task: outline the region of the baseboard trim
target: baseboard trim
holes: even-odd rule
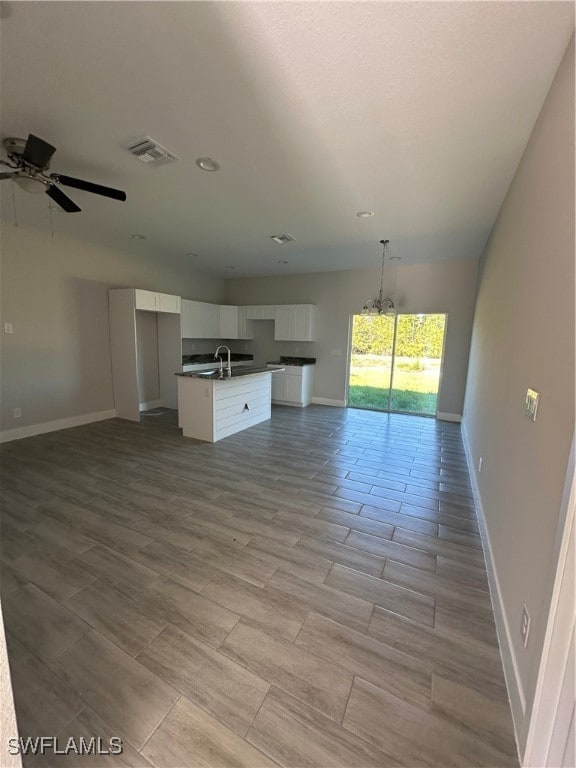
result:
[[[143,402],[139,403],[139,411],[146,411],[161,407],[162,405],[162,401],[158,399],[153,401]]]
[[[489,531],[487,525],[480,492],[478,486],[473,457],[468,438],[465,421],[462,421],[462,436],[469,473],[478,516],[479,527],[485,559],[491,599],[506,685],[510,702],[517,751],[520,765],[522,761],[519,738],[526,711],[526,700],[519,672],[518,664],[511,639],[512,635],[503,599],[497,572],[495,566]]]
[[[45,422],[38,424],[23,427],[0,431],[0,443],[3,443],[69,428],[109,419],[116,417],[116,409],[97,412]]]
[[[312,403],[315,404],[328,406],[339,407],[345,407],[346,405],[345,400],[340,400],[317,397],[313,397]]]
[[[462,419],[461,414],[454,413],[450,413],[437,411],[436,414],[436,419],[444,421],[461,423]]]

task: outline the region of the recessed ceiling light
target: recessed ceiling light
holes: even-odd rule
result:
[[[196,160],[196,165],[200,168],[205,171],[217,171],[220,169],[220,165],[216,161],[209,157],[201,157]]]
[[[295,241],[295,238],[288,234],[277,234],[269,237],[276,243],[282,245]]]
[[[234,270],[235,268],[235,266],[227,265],[226,267],[225,265],[225,270]]]
[[[200,258],[199,254],[197,254],[193,252],[190,252],[186,253],[186,256],[194,258]]]
[[[134,233],[131,235],[133,239],[142,240],[148,239],[144,235],[136,233]]]
[[[399,256],[390,256],[389,259],[390,261],[394,261],[401,260],[401,257]]]
[[[284,260],[278,260],[278,264],[280,264],[284,265],[288,264],[288,261]]]
[[[356,214],[357,217],[362,218],[369,218],[373,216],[374,216],[374,211],[370,211],[366,210],[368,211],[358,211]]]

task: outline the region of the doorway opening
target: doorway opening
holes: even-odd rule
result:
[[[379,315],[353,315],[352,322],[348,392],[347,403],[348,407],[435,416],[437,408],[437,398],[440,384],[446,321],[446,314],[400,314],[395,316]]]

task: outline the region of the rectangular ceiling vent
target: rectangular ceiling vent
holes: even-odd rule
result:
[[[272,240],[278,244],[287,244],[295,241],[295,238],[287,234],[278,234],[270,236]]]
[[[179,158],[153,139],[146,136],[134,142],[127,147],[129,151],[142,162],[148,165],[155,165],[164,162],[178,160]]]

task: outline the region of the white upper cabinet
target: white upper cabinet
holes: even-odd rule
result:
[[[275,312],[276,308],[275,305],[250,305],[245,308],[247,313],[247,320],[275,320]]]
[[[226,339],[239,339],[239,308],[235,306],[220,305],[219,310],[220,315],[219,322],[219,338]]]
[[[158,301],[158,294],[147,290],[135,289],[135,308],[140,310],[157,311]]]
[[[181,310],[181,297],[169,294],[159,293],[158,296],[159,305],[157,311],[176,314],[180,314]]]
[[[220,305],[220,329],[219,338],[226,339],[254,339],[253,326],[253,322],[247,318],[247,307],[243,307]]]
[[[181,322],[182,338],[211,339],[254,339],[254,320],[274,320],[275,324],[274,336],[275,340],[290,341],[311,341],[315,339],[315,305],[288,305],[228,306],[181,299]]]
[[[180,314],[181,310],[181,301],[179,296],[172,295],[155,292],[139,289],[134,289],[135,308],[139,310]]]
[[[248,307],[244,306],[242,307],[238,307],[238,339],[254,339],[254,325],[252,320],[248,319]]]
[[[280,341],[313,341],[315,338],[315,305],[301,304],[303,305],[277,305],[275,308],[275,326],[274,339]]]
[[[220,305],[203,302],[193,301],[182,299],[181,306],[181,328],[182,338],[204,338],[215,339],[220,338]]]

